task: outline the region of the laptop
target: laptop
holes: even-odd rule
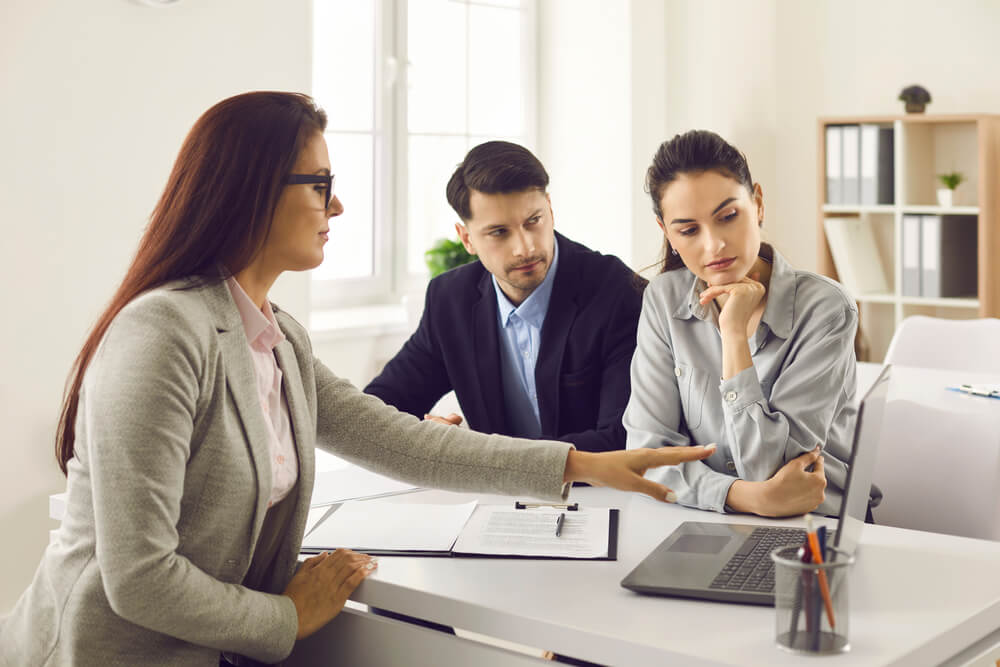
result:
[[[774,565],[769,555],[775,547],[804,543],[805,531],[799,528],[724,523],[684,522],[621,581],[621,586],[639,593],[774,606]],[[855,552],[865,520],[890,376],[890,366],[886,365],[859,405],[845,489],[834,539],[837,547],[851,554]]]

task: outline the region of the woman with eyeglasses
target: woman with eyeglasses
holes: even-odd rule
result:
[[[203,665],[282,661],[297,640],[315,632],[339,612],[350,594],[377,566],[369,556],[342,549],[297,562],[313,485],[315,445],[372,470],[426,487],[562,498],[575,480],[647,493],[664,502],[670,489],[642,477],[646,469],[708,457],[710,447],[595,454],[575,451],[570,444],[487,435],[416,419],[360,392],[314,358],[305,328],[268,300],[268,291],[281,272],[308,270],[321,264],[331,220],[341,213],[323,133],[327,117],[306,95],[260,91],[226,99],[208,110],[189,132],[127,274],[83,346],[70,376],[56,439],[57,459],[68,479],[66,515],[31,584],[10,615],[0,621],[0,656],[10,665]]]

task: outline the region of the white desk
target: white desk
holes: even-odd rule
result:
[[[894,366],[873,480],[885,494],[883,502],[874,512],[875,521],[889,525],[984,539],[1000,540],[1000,400],[972,396],[946,389],[963,383],[1000,385],[1000,376],[960,371]],[[862,379],[870,385],[879,368],[859,364],[859,386]]]
[[[773,645],[774,610],[767,608],[637,595],[620,587],[618,582],[683,520],[769,523],[759,518],[726,516],[663,504],[608,489],[577,488],[572,499],[596,506],[622,507],[618,561],[545,561],[497,559],[382,557],[377,573],[361,585],[352,598],[356,601],[504,639],[610,665],[802,665],[803,658],[784,653]],[[960,664],[1000,643],[1000,543],[868,525],[851,579],[850,654],[822,658],[823,665],[917,665]],[[336,664],[348,651],[354,656],[375,655],[359,645],[368,640],[364,632],[353,633],[361,613],[345,614],[344,628],[351,624],[352,632],[339,632],[337,619],[296,651],[292,665]],[[465,641],[401,623],[381,641],[411,641],[414,634],[445,643]],[[407,661],[409,665],[460,664],[437,649],[418,649],[415,645]],[[472,496],[430,490],[404,497],[409,502],[460,502]],[[490,652],[479,664],[520,664],[526,659]],[[385,628],[399,622],[377,619]],[[485,497],[488,502],[504,502],[510,499]]]

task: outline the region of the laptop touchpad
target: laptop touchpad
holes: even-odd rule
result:
[[[716,554],[723,550],[732,537],[726,536],[696,535],[690,534],[680,536],[670,547],[668,551],[675,552],[698,553],[703,554]]]

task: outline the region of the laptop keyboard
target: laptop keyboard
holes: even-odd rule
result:
[[[767,527],[757,527],[748,537],[741,548],[726,564],[709,587],[715,589],[751,591],[764,593],[773,592],[774,586],[774,563],[769,554],[777,547],[804,543],[807,534],[803,529]]]

